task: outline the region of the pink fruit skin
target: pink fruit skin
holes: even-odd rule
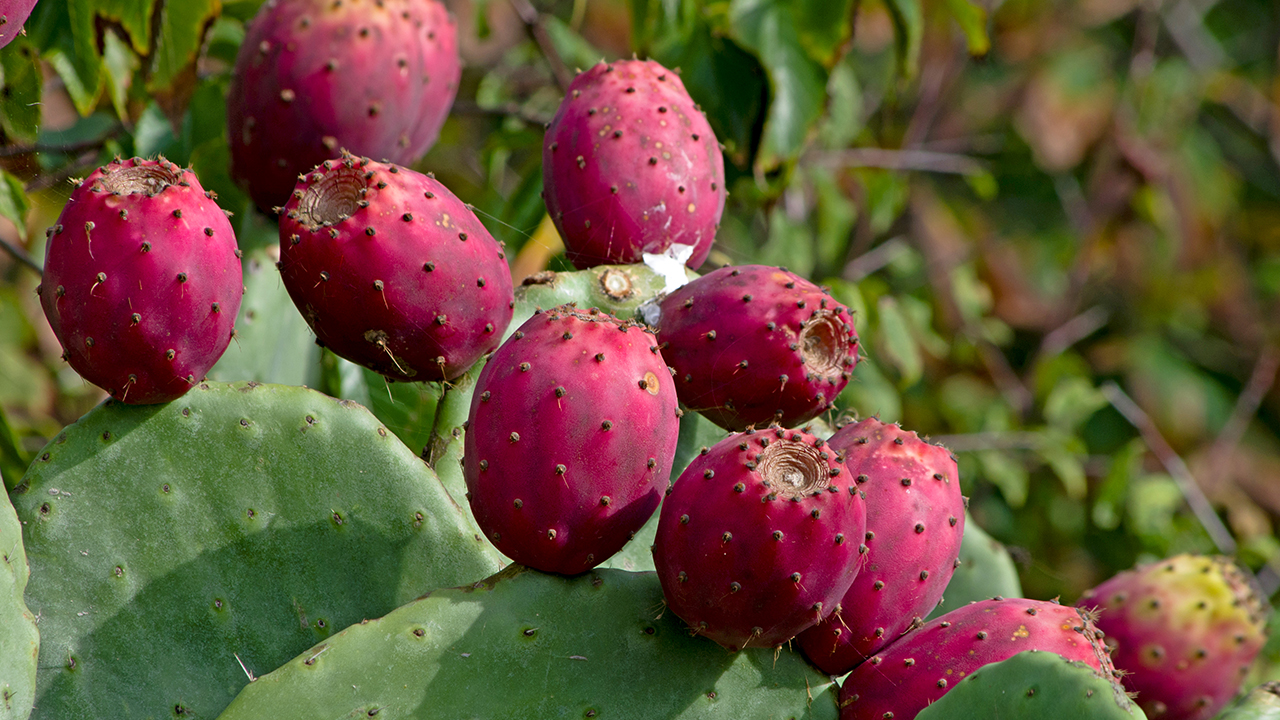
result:
[[[0,0],[0,48],[7,46],[12,40],[20,34],[24,24],[37,4],[35,0]]]
[[[812,662],[829,675],[842,675],[888,644],[912,626],[920,624],[939,602],[958,562],[959,550],[964,530],[964,506],[956,460],[945,448],[922,441],[917,434],[872,418],[842,428],[829,439],[829,446],[843,455],[848,469],[866,495],[867,514],[865,543],[870,548],[860,572],[841,602],[843,612],[798,635],[798,644]]]
[[[246,184],[256,205],[266,212],[287,202],[298,176],[326,159],[338,158],[342,150],[402,164],[414,162],[432,146],[456,96],[461,71],[454,20],[438,0],[269,0],[253,19],[239,52],[228,96],[227,120],[234,178]]]
[[[464,443],[464,468],[472,511],[481,528],[499,550],[517,562],[543,571],[571,575],[584,572],[614,555],[654,513],[667,486],[678,438],[677,403],[669,372],[649,330],[596,310],[584,311],[564,306],[533,315],[488,361],[477,382]]]
[[[857,574],[865,548],[860,541],[865,531],[865,507],[852,477],[823,441],[805,432],[778,428],[731,435],[692,461],[663,503],[654,546],[655,565],[669,609],[688,624],[693,633],[706,636],[734,652],[746,647],[776,647],[833,612]]]
[[[783,269],[768,266],[748,265],[720,268],[676,290],[662,301],[658,332],[668,361],[675,370],[681,402],[725,429],[736,430],[773,423],[795,427],[829,409],[849,379],[858,360],[859,342],[850,311],[818,286]]]
[[[433,381],[454,379],[497,345],[513,314],[513,288],[503,249],[465,204],[434,178],[403,168],[348,156],[342,160],[327,161],[300,181],[280,220],[281,256],[279,267],[286,288],[321,344],[336,354],[396,381]]]
[[[113,162],[94,171],[75,189],[48,238],[40,296],[45,315],[63,347],[65,358],[80,375],[128,405],[160,403],[179,398],[204,376],[230,344],[243,290],[242,270],[235,236],[225,213],[203,189],[195,175],[165,160],[134,159]]]
[[[1123,683],[1129,691],[1137,693],[1136,701],[1152,720],[1207,720],[1214,717],[1235,696],[1266,639],[1264,615],[1260,601],[1241,570],[1225,558],[1183,555],[1120,573],[1085,593],[1078,605],[1099,609],[1098,626],[1106,633],[1116,667],[1125,673]]]
[[[839,698],[841,720],[912,720],[919,712],[979,668],[1028,650],[1049,651],[1086,664],[1109,677],[1116,675],[1099,631],[1082,610],[1032,599],[996,599],[968,604],[911,631],[857,667],[844,679]]]
[[[547,208],[565,244],[567,258],[578,268],[641,262],[643,253],[662,253],[675,243],[695,247],[686,265],[699,268],[710,251],[726,199],[723,155],[710,125],[689,96],[678,76],[653,60],[632,60],[598,64],[576,77],[545,134],[543,154],[544,192]]]

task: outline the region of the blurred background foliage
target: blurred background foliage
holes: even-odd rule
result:
[[[957,454],[975,520],[1015,551],[1027,596],[1074,601],[1081,590],[1134,563],[1185,551],[1235,553],[1256,572],[1268,595],[1280,590],[1280,392],[1274,386],[1280,350],[1280,8],[1273,0],[453,0],[466,67],[458,100],[437,146],[420,162],[468,202],[511,251],[516,282],[542,269],[567,269],[539,195],[542,133],[575,69],[635,53],[677,68],[725,147],[731,195],[710,264],[780,264],[826,285],[856,312],[867,358],[839,402],[840,416],[879,415],[944,443]],[[368,404],[416,450],[428,435],[440,389],[388,385],[317,350],[272,269],[274,221],[256,213],[229,178],[224,97],[235,54],[260,0],[43,0],[19,39],[0,53],[0,241],[0,471],[11,485],[44,442],[103,397],[65,365],[34,294],[44,239],[77,177],[114,155],[163,155],[193,167],[234,216],[248,271],[239,340],[210,376],[312,385]]]

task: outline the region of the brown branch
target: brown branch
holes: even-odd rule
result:
[[[1056,356],[1090,335],[1105,326],[1109,318],[1108,310],[1100,306],[1095,306],[1072,318],[1062,325],[1045,335],[1037,352],[1033,365]]]
[[[813,158],[815,164],[830,167],[869,167],[893,170],[918,171],[951,174],[971,175],[985,172],[985,167],[981,162],[969,156],[923,150],[905,149],[900,150],[879,148],[855,148],[834,152],[827,152]]]
[[[1274,345],[1267,345],[1262,350],[1253,370],[1250,378],[1238,399],[1231,415],[1208,452],[1208,466],[1216,477],[1221,475],[1230,456],[1240,441],[1250,422],[1256,414],[1262,402],[1275,383],[1276,375],[1280,368],[1280,351]]]
[[[492,107],[484,107],[473,101],[467,100],[456,100],[450,112],[462,115],[496,117],[516,117],[531,124],[543,126],[553,118],[549,115],[544,115],[527,111],[518,103],[507,103]]]
[[[42,267],[36,262],[21,248],[13,244],[4,238],[0,238],[0,247],[20,263],[28,267],[33,270],[38,274],[43,274]]]
[[[1159,432],[1151,418],[1114,382],[1108,382],[1102,385],[1101,390],[1115,409],[1139,431],[1145,442],[1179,487],[1190,508],[1214,543],[1220,553],[1234,556],[1238,547],[1234,538],[1212,506],[1182,458],[1176,453]]]
[[[556,80],[563,90],[567,92],[574,76],[564,62],[546,30],[540,13],[529,0],[510,0],[511,4],[526,26],[526,30],[532,39],[536,42],[547,61]]]

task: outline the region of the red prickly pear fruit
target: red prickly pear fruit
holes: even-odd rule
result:
[[[1182,555],[1126,571],[1085,592],[1077,605],[1099,609],[1098,627],[1106,633],[1115,666],[1124,674],[1123,683],[1149,717],[1164,720],[1204,720],[1215,717],[1237,692],[1266,639],[1263,605],[1259,595],[1239,567],[1227,558],[1190,555]]]
[[[1076,608],[1038,600],[993,598],[961,607],[912,630],[856,667],[843,681],[839,699],[841,720],[910,720],[967,676],[985,665],[1006,659],[1026,650],[1052,651],[1070,660],[1083,662],[1109,678],[1117,675],[1091,613]]]
[[[734,430],[774,422],[792,428],[828,410],[850,379],[850,374],[859,359],[859,342],[850,311],[817,285],[780,268],[755,265],[720,268],[683,286],[661,301],[658,330],[668,362],[675,368],[677,389],[682,403],[724,428]]]
[[[656,511],[668,482],[678,438],[677,401],[670,375],[650,331],[602,312],[563,306],[533,315],[492,356],[477,379],[464,444],[464,471],[472,513],[494,546],[518,563],[543,571],[572,575],[587,571],[619,551]]]
[[[836,452],[808,432],[775,428],[732,435],[701,454],[686,468],[663,503],[654,546],[654,561],[668,607],[697,634],[705,635],[733,652],[748,647],[776,647],[833,612],[857,574],[864,554],[865,511],[863,497]]]
[[[64,349],[64,357],[80,375],[127,404],[164,403],[184,395],[216,362],[230,343],[243,291],[243,276],[236,239],[227,216],[193,174],[167,160],[116,160],[94,171],[72,193],[55,226],[49,230],[40,297],[46,317]]]
[[[36,0],[1,0],[0,5],[0,49],[6,46],[21,33],[23,26],[36,4]]]
[[[347,155],[340,161],[327,160],[300,180],[280,219],[281,258],[279,266],[286,289],[324,348],[395,381],[434,381],[454,379],[498,344],[513,315],[513,287],[503,249],[464,203],[434,178],[414,171]]]
[[[544,193],[548,210],[564,242],[568,259],[579,269],[604,264],[639,263],[645,253],[664,253],[673,245],[693,246],[686,265],[699,268],[709,252],[726,202],[723,153],[707,120],[687,92],[680,78],[653,60],[601,63],[576,76],[545,134],[543,152]]]
[[[830,675],[842,675],[926,618],[940,600],[958,562],[964,527],[964,499],[960,491],[957,461],[948,450],[920,439],[917,434],[872,418],[842,428],[829,439],[829,447],[844,456],[846,466],[866,496],[866,544],[869,549],[858,575],[840,603],[845,610],[839,617],[834,614],[798,636],[799,645],[814,664]]]
[[[454,19],[438,0],[268,0],[251,22],[237,57],[226,104],[233,177],[247,186],[257,207],[266,212],[286,202],[300,173],[305,173],[324,160],[337,158],[342,150],[402,164],[414,162],[433,144],[456,95],[461,72]]]

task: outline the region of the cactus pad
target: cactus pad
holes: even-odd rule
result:
[[[18,519],[6,498],[0,498],[0,720],[25,720],[30,713],[34,696],[39,639],[35,618],[24,603],[23,595],[28,579],[28,567],[21,538],[21,529]]]
[[[351,627],[245,688],[220,720],[360,717],[525,719],[530,718],[682,718],[835,719],[834,685],[791,651],[753,650],[730,654],[702,638],[691,638],[675,615],[664,611],[659,583],[653,574],[600,569],[569,579],[514,566],[475,586],[434,592],[379,619]]]
[[[205,383],[174,403],[130,408],[112,400],[95,409],[48,444],[11,496],[20,519],[32,571],[26,601],[43,618],[36,718],[109,717],[214,717],[248,681],[247,673],[266,673],[346,625],[384,614],[426,591],[484,578],[501,566],[489,547],[468,530],[462,514],[431,471],[364,408],[301,388],[267,385]]]

